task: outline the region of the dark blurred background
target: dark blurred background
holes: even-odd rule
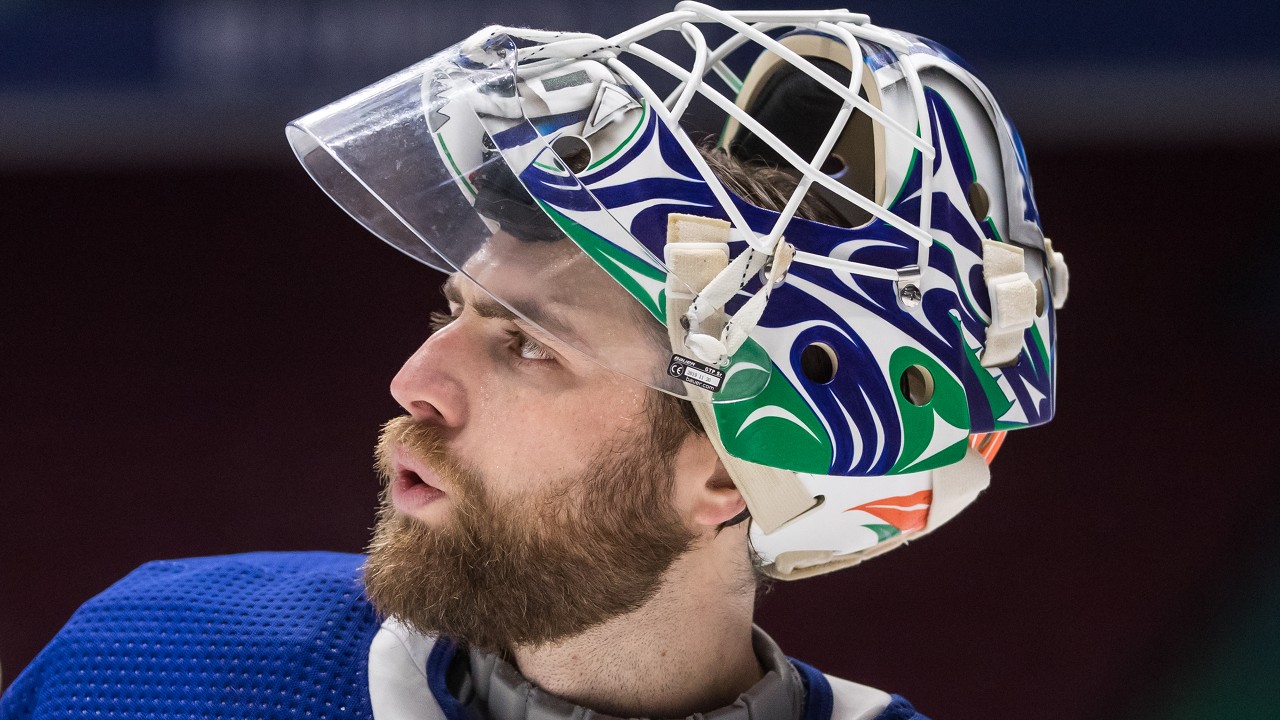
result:
[[[379,487],[370,466],[376,428],[398,410],[386,390],[392,374],[425,336],[439,278],[365,234],[319,191],[296,164],[282,136],[286,121],[404,67],[490,22],[614,33],[670,8],[666,2],[323,0],[156,0],[123,3],[0,0],[0,657],[6,686],[80,604],[140,563],[157,558],[276,549],[362,549]],[[982,500],[936,535],[856,569],[774,589],[764,600],[759,621],[792,654],[835,674],[902,693],[934,718],[1280,718],[1280,487],[1262,457],[1275,448],[1280,335],[1280,194],[1275,190],[1280,154],[1280,8],[1246,1],[1052,5],[998,0],[944,3],[874,1],[858,7],[878,23],[930,36],[966,56],[1002,100],[1024,135],[1047,233],[1072,264],[1071,298],[1060,318],[1059,416],[1051,426],[1010,436]]]

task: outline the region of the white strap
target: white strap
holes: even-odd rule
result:
[[[689,329],[684,341],[691,352],[701,361],[722,368],[736,348],[730,348],[723,335],[725,323],[707,323],[712,316],[723,311],[724,306],[743,286],[751,276],[760,270],[768,259],[767,255],[749,248],[718,272],[706,285],[694,290],[695,298],[685,314]]]
[[[1034,323],[1039,292],[1025,271],[1023,248],[1004,243],[983,240],[984,274],[991,302],[991,322],[987,329],[986,342],[980,364],[987,368],[1005,366],[1017,360],[1023,346],[1023,333]]]
[[[687,332],[679,322],[689,310],[693,294],[705,298],[701,291],[710,282],[725,275],[728,259],[729,223],[720,220],[673,213],[668,220],[668,241],[664,255],[669,269],[666,310],[669,334],[673,352],[680,353],[692,349],[690,340],[699,335],[716,340],[727,320],[722,311],[708,314],[701,322],[702,333]],[[794,472],[743,461],[729,454],[721,441],[709,391],[687,385],[697,415],[732,480],[743,496],[751,513],[752,522],[768,535],[816,506],[816,502]]]
[[[796,254],[795,247],[781,239],[774,244],[772,255],[748,248],[696,291],[693,301],[686,314],[689,332],[685,339],[686,345],[701,361],[720,367],[725,365],[729,357],[738,351],[754,329],[766,308],[774,287],[784,279]],[[731,299],[759,272],[767,266],[768,272],[761,288],[744,303],[729,321],[713,331],[704,325],[712,314],[722,311],[725,304]]]
[[[1050,239],[1045,237],[1044,241],[1046,260],[1050,275],[1054,309],[1059,310],[1063,308],[1067,298],[1069,286],[1069,271],[1063,254],[1054,250]]]
[[[990,468],[982,454],[970,446],[962,460],[957,463],[932,470],[932,495],[927,523],[921,534],[931,532],[954,517],[977,498],[978,494],[987,488],[990,482]]]
[[[730,319],[723,331],[723,337],[729,354],[736,353],[754,329],[762,316],[774,288],[784,280],[795,255],[795,248],[784,240],[778,240],[762,286]]]
[[[713,443],[729,475],[743,496],[750,511],[753,526],[759,527],[764,534],[770,534],[790,524],[821,504],[807,490],[802,482],[794,472],[753,463],[733,457],[724,448],[720,440],[712,406],[705,403],[694,403],[697,414]]]

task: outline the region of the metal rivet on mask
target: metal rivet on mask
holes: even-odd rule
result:
[[[897,271],[898,275],[895,285],[899,299],[903,306],[910,309],[920,306],[922,298],[921,282],[922,278],[921,269],[917,266],[913,265],[901,268]]]
[[[922,299],[922,295],[918,286],[912,284],[902,285],[899,291],[899,296],[902,302],[906,307],[913,308],[919,306]]]
[[[759,272],[757,277],[762,286],[768,283],[768,278],[769,274],[772,270],[773,262],[771,258]],[[787,277],[786,273],[783,273],[774,284],[774,288],[785,283]]]

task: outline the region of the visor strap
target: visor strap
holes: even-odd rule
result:
[[[734,314],[725,327],[722,336],[729,355],[736,353],[755,328],[763,314],[774,288],[784,280],[795,254],[795,248],[783,239],[779,239],[775,246],[773,256],[765,266],[766,272],[761,288]]]
[[[688,335],[685,340],[690,350],[702,361],[722,368],[733,351],[728,348],[723,336],[726,322],[713,323],[707,322],[713,315],[721,314],[724,306],[745,284],[749,278],[763,268],[769,256],[749,248],[721,269],[701,287],[689,286],[697,293],[686,315],[688,319]]]
[[[693,336],[680,325],[697,293],[714,279],[722,275],[728,264],[729,223],[720,220],[672,213],[669,217],[665,256],[669,270],[666,308],[669,336],[673,352],[680,354],[688,351],[687,336]],[[731,478],[745,499],[754,523],[767,535],[792,522],[820,504],[808,491],[795,472],[766,466],[741,460],[728,453],[721,441],[710,391],[687,385],[686,390],[701,423]],[[702,321],[703,329],[719,335],[727,319],[722,311],[716,311]]]
[[[690,332],[685,342],[702,361],[721,367],[739,350],[756,326],[764,312],[774,287],[783,281],[795,255],[795,247],[779,238],[771,255],[748,248],[718,273],[697,293],[687,314]],[[704,327],[706,318],[720,310],[760,271],[766,272],[759,290],[747,300],[729,320],[713,329]]]

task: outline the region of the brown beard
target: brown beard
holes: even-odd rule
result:
[[[381,614],[395,617],[418,631],[454,638],[486,651],[505,651],[517,646],[536,646],[568,638],[643,606],[657,591],[670,565],[691,547],[694,536],[672,506],[673,457],[680,443],[670,430],[654,430],[644,440],[624,449],[606,448],[590,465],[587,474],[500,503],[489,496],[479,475],[450,456],[434,427],[399,416],[385,425],[377,447],[378,468],[386,483],[394,476],[390,453],[398,445],[430,465],[444,480],[453,506],[448,523],[433,528],[395,511],[385,488],[364,574],[367,596]]]

